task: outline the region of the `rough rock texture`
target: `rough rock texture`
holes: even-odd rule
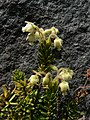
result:
[[[18,68],[22,70],[26,74],[27,78],[29,77],[32,72],[32,69],[35,69],[37,66],[37,47],[38,49],[37,42],[34,46],[30,46],[26,40],[25,41],[26,35],[26,33],[22,33],[21,28],[26,25],[25,24],[24,22],[25,20],[33,22],[40,27],[47,28],[54,26],[58,28],[60,32],[59,35],[63,40],[64,41],[63,48],[60,53],[55,51],[55,52],[57,59],[55,62],[58,67],[62,66],[69,67],[74,70],[75,75],[71,83],[73,86],[77,86],[83,85],[86,79],[82,74],[85,74],[85,72],[89,67],[90,69],[90,1],[88,0],[0,0],[0,86],[3,84],[9,84],[11,80],[11,75],[13,70]],[[83,103],[84,107],[81,107],[81,110],[86,112],[90,114],[89,112],[90,106],[90,94],[88,94],[85,99],[85,103]],[[90,85],[89,81],[87,85]]]

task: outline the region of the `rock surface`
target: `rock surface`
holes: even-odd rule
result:
[[[65,66],[65,67],[69,67],[74,70],[74,76],[72,81],[70,81],[73,86],[82,86],[87,78],[81,74],[85,74],[86,70],[90,67],[90,1],[86,0],[0,0],[0,86],[3,84],[10,84],[11,82],[11,75],[13,70],[17,69],[21,69],[26,74],[27,78],[30,77],[31,73],[33,68],[34,70],[37,66],[37,47],[38,49],[37,43],[32,46],[29,45],[28,41],[25,40],[26,36],[26,33],[22,33],[21,28],[26,25],[25,24],[24,22],[25,20],[33,22],[40,27],[47,28],[54,26],[58,28],[60,32],[59,35],[63,40],[64,41],[63,48],[60,53],[55,52],[57,59],[55,63],[58,67]],[[89,95],[85,98],[85,102],[81,108],[82,112],[84,110],[89,116],[90,112],[89,110],[90,108],[90,94],[87,94]],[[89,81],[88,84],[90,85]]]

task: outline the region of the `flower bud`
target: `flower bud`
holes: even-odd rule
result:
[[[56,86],[57,88],[59,81],[58,83],[58,79],[54,78],[52,81],[52,86]]]
[[[54,47],[58,49],[56,50],[61,50],[62,44],[63,44],[63,40],[58,37],[54,40]]]
[[[27,23],[25,27],[22,27],[22,31],[25,32],[30,32],[31,33],[35,31],[35,27],[36,27],[33,23],[26,21],[26,23]]]
[[[59,70],[59,76],[60,76],[62,80],[66,81],[67,80],[71,80],[73,75],[73,71],[68,68],[62,68],[60,69]]]
[[[51,79],[50,76],[51,74],[48,72],[43,79],[43,85],[48,85],[49,84]]]
[[[31,75],[31,77],[29,79],[30,83],[33,85],[38,83],[39,81],[39,77],[36,75]]]
[[[65,95],[66,95],[67,91],[69,90],[69,86],[68,82],[64,81],[62,81],[59,85],[59,86],[61,89],[62,94]]]

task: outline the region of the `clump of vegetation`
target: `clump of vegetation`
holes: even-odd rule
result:
[[[37,70],[33,70],[33,75],[32,75],[27,79],[25,75],[21,70],[17,70],[13,71],[12,76],[12,80],[14,84],[14,89],[11,91],[7,89],[5,85],[1,87],[3,88],[3,94],[0,95],[0,118],[6,119],[9,120],[57,120],[76,120],[80,117],[81,113],[79,112],[77,107],[78,105],[79,100],[75,99],[75,98],[74,94],[71,94],[69,85],[68,80],[71,80],[73,76],[73,71],[68,68],[57,68],[53,63],[55,59],[52,50],[54,46],[59,52],[61,49],[63,44],[63,40],[57,36],[58,31],[59,30],[54,27],[45,30],[42,28],[40,28],[34,24],[26,21],[26,26],[22,28],[23,33],[24,32],[28,32],[28,34],[26,40],[28,40],[30,44],[32,46],[37,39],[39,41],[38,60],[38,66]],[[55,74],[54,76],[53,74],[53,70]]]

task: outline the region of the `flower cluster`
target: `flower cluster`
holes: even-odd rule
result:
[[[33,23],[31,22],[25,21],[26,25],[25,27],[22,27],[22,31],[24,32],[28,32],[28,34],[26,40],[28,40],[29,41],[31,45],[37,40],[40,42],[45,41],[48,43],[50,43],[51,47],[52,45],[56,48],[57,48],[58,51],[61,50],[63,42],[63,40],[57,36],[58,31],[59,32],[57,28],[53,27],[52,27],[49,29],[45,29],[45,30],[42,28],[40,28]],[[46,73],[44,77],[43,76],[41,83],[42,81],[42,85],[45,87],[50,85],[48,84],[52,84],[53,85],[57,83],[57,84],[59,83],[59,86],[61,89],[62,94],[65,95],[69,89],[69,85],[67,81],[67,80],[71,80],[73,75],[73,71],[68,68],[62,68],[58,69],[55,65],[53,68],[57,71],[57,75],[53,81],[52,76],[50,72]],[[34,75],[32,75],[29,79],[30,83],[33,85],[38,84],[40,80],[39,79],[38,75],[36,74]],[[61,80],[60,83],[58,81]]]
[[[61,91],[63,95],[66,95],[68,90],[69,90],[69,85],[67,81],[72,79],[73,73],[73,71],[68,68],[61,68],[57,71],[57,75],[53,80],[52,78],[52,74],[49,72],[45,74],[45,77],[42,77],[42,82],[41,80],[43,87],[47,87],[51,85],[53,86],[59,83],[59,87],[61,88]],[[38,76],[40,75],[36,74],[35,75],[31,75],[31,78],[30,76],[29,80],[32,85],[35,85],[39,83],[39,77]],[[59,82],[60,79],[60,84]]]
[[[68,68],[60,68],[58,71],[58,75],[61,80],[61,84],[60,82],[59,86],[61,89],[61,93],[62,91],[63,95],[67,94],[67,92],[69,89],[69,85],[67,81],[72,79],[73,73],[73,71]]]
[[[34,45],[33,44],[36,40],[40,41],[44,40],[48,41],[53,45],[54,45],[55,48],[57,48],[57,50],[61,50],[62,44],[63,44],[63,40],[58,37],[57,34],[59,32],[57,28],[53,27],[52,27],[49,29],[44,30],[43,28],[40,28],[33,23],[31,22],[25,21],[26,25],[25,27],[22,27],[22,31],[24,32],[28,32],[28,34],[26,38],[26,41],[27,39],[30,43],[30,45]]]

